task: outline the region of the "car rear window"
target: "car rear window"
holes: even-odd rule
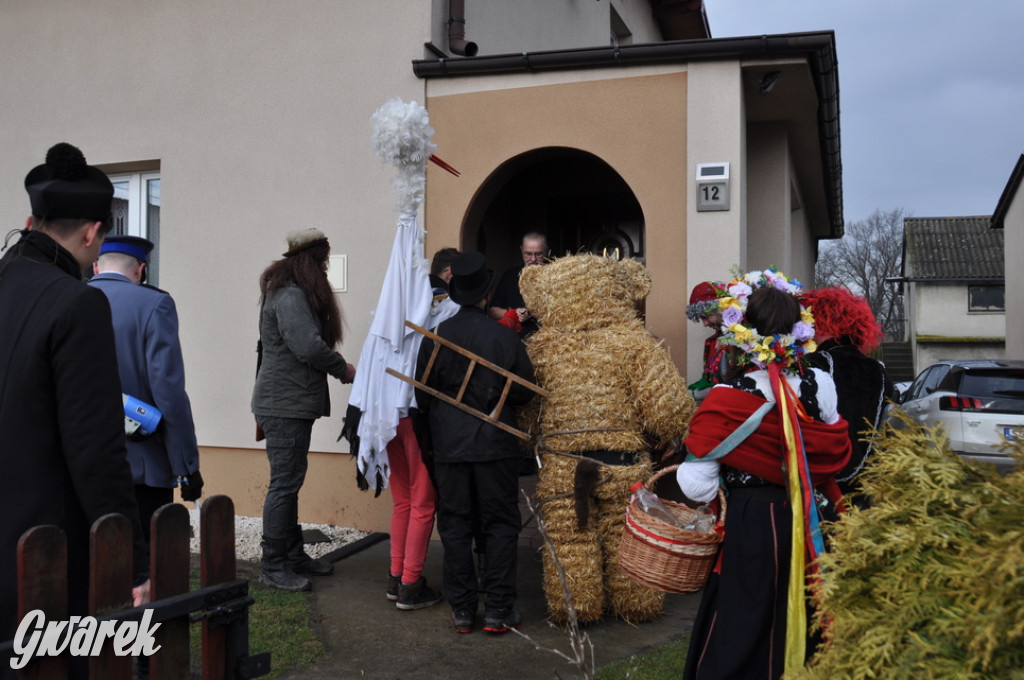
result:
[[[1024,371],[1020,370],[992,369],[968,371],[962,377],[959,391],[959,395],[983,398],[1000,399],[1019,399],[1024,400]]]

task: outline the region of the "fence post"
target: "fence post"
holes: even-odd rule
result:
[[[22,621],[28,613],[37,609],[42,611],[48,621],[60,621],[68,619],[68,602],[67,545],[64,532],[55,525],[42,525],[31,528],[20,537],[17,548],[18,604],[18,621]],[[34,657],[17,675],[22,680],[60,680],[67,677],[68,659],[67,655]]]
[[[208,499],[202,504],[200,514],[200,569],[201,587],[207,587],[236,579],[235,530],[234,505],[229,496],[217,495]],[[216,680],[229,677],[228,672],[234,673],[234,669],[228,669],[228,627],[212,625],[208,618],[202,621],[203,675],[204,680]]]
[[[151,522],[150,566],[151,598],[153,602],[189,592],[190,559],[189,540],[190,520],[187,508],[179,504],[166,504],[156,511]],[[189,616],[182,616],[162,622],[154,637],[161,649],[150,658],[150,679],[155,680],[174,680],[190,677],[190,663]],[[141,656],[138,663],[144,663],[148,660]]]
[[[133,547],[133,526],[125,515],[112,513],[103,516],[94,523],[90,531],[89,600],[89,614],[93,616],[108,614],[132,607]],[[99,655],[89,659],[90,677],[108,680],[132,680],[132,656],[116,656],[115,645],[109,642],[101,647]]]

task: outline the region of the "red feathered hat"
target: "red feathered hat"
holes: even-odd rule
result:
[[[706,281],[698,284],[692,290],[686,312],[687,318],[697,323],[718,309],[718,302],[719,292],[722,288],[722,284],[714,281]]]

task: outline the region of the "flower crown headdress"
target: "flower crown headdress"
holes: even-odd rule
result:
[[[754,290],[768,286],[773,287],[795,297],[803,291],[798,279],[789,279],[773,267],[762,271],[751,271],[725,285],[719,295],[719,307],[722,311],[722,334],[717,342],[722,345],[737,347],[742,353],[733,359],[738,365],[745,366],[751,364],[763,369],[772,363],[779,363],[783,369],[798,370],[804,356],[816,350],[817,346],[814,340],[814,320],[810,309],[800,305],[801,315],[789,333],[763,336],[751,325],[746,316],[749,297]]]

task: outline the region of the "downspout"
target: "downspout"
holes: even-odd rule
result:
[[[450,0],[449,6],[448,37],[448,45],[451,52],[457,55],[471,57],[476,56],[478,49],[477,43],[465,40],[465,0]]]

